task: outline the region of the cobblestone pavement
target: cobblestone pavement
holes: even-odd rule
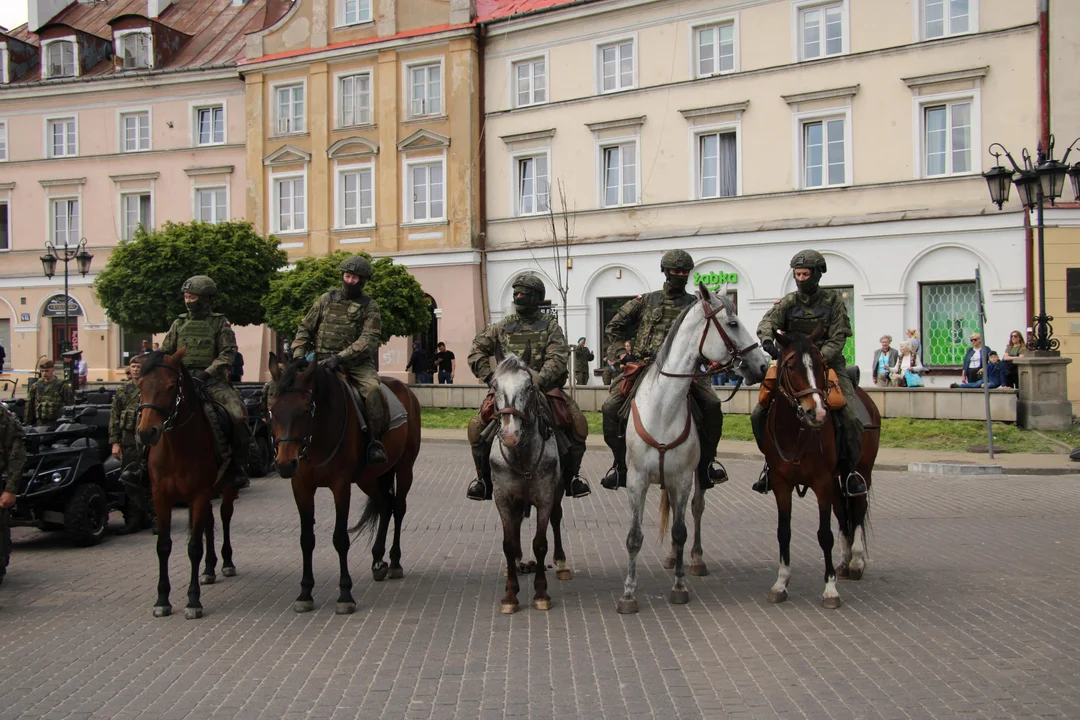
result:
[[[358,544],[352,559],[359,611],[348,618],[334,615],[337,583],[329,495],[319,496],[316,558],[316,610],[303,616],[291,611],[299,580],[298,524],[288,485],[276,477],[257,481],[242,495],[233,524],[239,576],[204,589],[205,618],[183,619],[187,566],[183,535],[175,539],[172,570],[174,617],[152,619],[156,566],[152,535],[111,537],[97,548],[73,549],[59,536],[18,529],[12,566],[0,589],[2,620],[0,718],[551,718],[698,717],[923,718],[1080,717],[1080,571],[1074,551],[1080,536],[1080,484],[1072,477],[937,478],[907,473],[880,473],[875,484],[869,570],[863,582],[840,584],[845,606],[832,612],[821,607],[822,567],[811,500],[795,502],[791,600],[775,607],[765,601],[777,569],[773,502],[748,490],[758,468],[746,462],[729,462],[732,482],[708,494],[706,553],[711,575],[690,579],[692,603],[674,607],[665,602],[672,578],[659,564],[665,549],[657,542],[656,489],[651,490],[645,544],[639,565],[641,614],[621,617],[614,612],[625,569],[626,497],[598,488],[606,458],[593,450],[585,460],[595,495],[564,503],[573,581],[551,581],[554,606],[548,613],[531,610],[523,587],[523,609],[510,618],[497,612],[502,586],[501,532],[493,505],[466,501],[469,459],[465,445],[431,443],[424,448],[404,533],[405,580],[373,583],[368,549]]]

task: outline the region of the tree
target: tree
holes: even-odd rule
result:
[[[270,290],[263,300],[267,324],[276,331],[290,338],[295,336],[299,323],[321,294],[341,285],[340,263],[352,254],[338,250],[325,257],[299,259],[294,268],[277,274],[270,282]],[[427,329],[431,321],[430,302],[419,284],[403,265],[395,264],[391,258],[385,257],[372,261],[373,276],[365,286],[365,292],[376,300],[380,308],[383,330],[382,339],[385,343],[391,336],[411,336]],[[366,253],[359,253],[365,257],[372,260]]]
[[[223,313],[234,325],[255,325],[264,322],[262,298],[268,292],[270,280],[288,261],[287,254],[279,248],[276,238],[258,236],[249,222],[227,222],[212,224],[198,222],[178,223],[167,222],[160,229],[148,232],[140,227],[132,240],[123,242],[114,250],[108,263],[95,282],[95,294],[111,320],[129,331],[156,333],[167,330],[175,318],[185,311],[181,287],[185,279],[194,275],[208,275],[215,281],[218,291],[213,311]]]

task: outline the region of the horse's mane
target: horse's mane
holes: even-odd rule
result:
[[[529,368],[520,357],[514,354],[507,354],[495,370],[494,377],[496,378],[510,373],[527,372]]]
[[[671,345],[687,315],[690,310],[699,304],[700,298],[695,298],[695,301],[689,304],[679,315],[669,329],[662,345],[657,354],[657,365],[663,366],[670,352]],[[733,303],[727,294],[713,293],[712,297],[718,300],[726,312],[730,316],[735,316],[735,308]]]
[[[302,357],[294,360],[283,370],[278,381],[274,385],[272,396],[276,397],[295,386],[298,375],[308,369],[309,362],[306,358]],[[328,389],[329,371],[318,365],[314,371],[314,391],[313,395],[317,402],[325,400]]]
[[[789,348],[796,354],[800,356],[807,353],[814,357],[814,351],[816,347],[809,337],[799,332],[790,332],[785,334],[788,341]]]
[[[159,350],[152,351],[142,356],[142,360],[140,368],[140,376],[144,375],[160,367],[167,367],[165,360],[168,356],[164,351]]]

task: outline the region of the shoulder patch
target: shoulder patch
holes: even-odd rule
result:
[[[639,295],[634,299],[639,300],[644,296],[639,294]]]

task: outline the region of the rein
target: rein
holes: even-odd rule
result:
[[[170,371],[177,375],[177,383],[175,396],[169,408],[151,403],[140,403],[135,410],[138,417],[144,409],[152,410],[160,414],[164,419],[162,425],[162,434],[166,433],[175,428],[184,426],[190,421],[190,417],[179,425],[175,423],[185,396],[183,390],[183,376],[180,371],[168,365],[161,364],[152,369],[162,368]]]
[[[782,362],[777,365],[780,369],[777,381],[777,393],[786,400],[793,409],[800,422],[799,432],[796,438],[794,455],[788,456],[784,451],[776,434],[776,421],[775,402],[770,406],[767,422],[770,439],[777,453],[783,461],[795,465],[799,465],[806,448],[802,441],[807,432],[817,437],[820,447],[820,428],[808,428],[803,418],[805,414],[797,401],[801,398],[812,395],[820,396],[827,413],[829,410],[826,401],[827,396],[825,391],[819,388],[811,387],[798,391],[793,389],[786,365]]]
[[[698,356],[702,355],[704,343],[709,332],[710,326],[715,327],[725,345],[730,357],[727,363],[712,363],[705,372],[683,373],[672,373],[665,371],[662,367],[658,367],[658,372],[662,375],[669,377],[692,378],[707,377],[728,370],[744,355],[759,347],[757,342],[739,350],[718,319],[720,313],[726,311],[723,305],[713,308],[703,296],[700,300],[706,322],[698,346]],[[733,397],[741,382],[741,377],[739,383],[725,402]]]
[[[659,454],[660,487],[665,488],[664,460],[666,452],[683,444],[689,437],[691,426],[692,415],[689,396],[687,397],[686,422],[682,432],[672,443],[660,443],[648,433],[641,420],[636,402],[636,399],[631,401],[631,407],[635,430],[641,438],[651,447],[657,450]]]
[[[297,442],[300,446],[298,456],[307,462],[314,469],[325,467],[334,459],[342,447],[347,431],[347,421],[342,423],[342,429],[341,434],[332,452],[324,461],[315,464],[309,459],[308,449],[312,441],[315,424],[315,414],[317,407],[312,389],[291,387],[280,391],[284,393],[292,392],[299,393],[306,393],[309,397],[308,408],[309,427],[307,435],[303,437],[289,436],[273,439],[273,448],[276,456],[279,445],[286,442]],[[346,387],[345,391],[350,392]]]
[[[521,471],[506,454],[506,448],[502,441],[501,433],[495,432],[499,437],[500,452],[510,471],[528,482],[534,478],[538,467],[543,455],[544,443],[540,443],[538,452],[530,470]],[[524,424],[529,424],[536,418],[530,416],[514,407],[505,407],[495,411],[496,416],[504,415],[517,418]],[[538,429],[538,433],[545,442],[550,436],[542,425]],[[534,395],[537,391],[534,385],[530,390]]]

